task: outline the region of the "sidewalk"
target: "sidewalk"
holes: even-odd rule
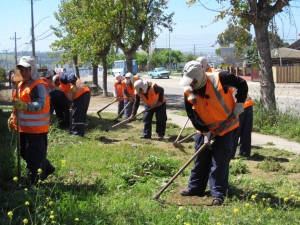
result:
[[[252,132],[252,146],[257,146],[269,148],[271,147],[280,149],[296,153],[296,154],[300,154],[300,143],[288,141],[288,140],[275,136],[264,135],[262,134]],[[173,110],[167,110],[168,123],[173,123],[179,126],[179,127],[183,127],[186,122],[187,118],[188,117],[181,116],[176,114],[175,115]],[[117,109],[117,105],[111,105],[108,110],[105,110],[105,112],[116,113]],[[193,127],[192,123],[189,120],[186,126],[187,127]],[[94,111],[93,109],[89,109],[89,112],[96,112],[96,110]],[[140,107],[138,112],[140,112],[141,111],[143,107]]]
[[[252,132],[252,146],[270,147],[284,150],[296,153],[296,154],[300,154],[300,143],[288,141],[288,140],[275,136],[264,135],[258,133]],[[183,127],[187,119],[187,117],[180,116],[172,113],[172,111],[167,111],[167,115],[170,122],[173,123],[177,124],[178,126]],[[191,122],[189,121],[186,126],[187,127],[193,127]],[[274,145],[270,145],[271,142]]]

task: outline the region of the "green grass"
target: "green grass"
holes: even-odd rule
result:
[[[102,120],[95,114],[87,115],[90,122],[84,138],[69,135],[67,131],[58,129],[53,117],[52,124],[48,137],[49,141],[48,159],[57,167],[55,173],[46,180],[43,187],[35,187],[28,190],[24,190],[18,186],[23,181],[14,182],[13,177],[17,176],[16,165],[16,133],[7,131],[6,121],[10,114],[9,108],[0,111],[0,128],[2,133],[0,137],[1,169],[0,173],[1,177],[0,206],[1,204],[0,224],[24,224],[22,220],[27,219],[29,224],[93,224],[109,224],[120,225],[143,224],[158,225],[173,224],[177,225],[220,224],[299,224],[300,218],[299,209],[300,205],[299,156],[290,152],[273,148],[271,144],[265,149],[254,147],[249,161],[243,158],[231,161],[229,179],[230,185],[224,207],[218,207],[206,206],[211,203],[212,197],[181,197],[179,191],[186,186],[192,165],[189,165],[177,179],[160,195],[160,201],[151,199],[184,164],[193,155],[193,140],[183,143],[188,154],[184,154],[172,145],[182,127],[169,123],[167,124],[166,141],[143,140],[139,139],[143,126],[141,119],[110,130],[107,134],[104,130],[114,125],[115,114],[102,112]],[[191,127],[184,130],[182,136],[186,136],[195,131]],[[24,160],[22,161],[22,181],[26,175]],[[12,217],[7,216],[9,212],[13,213]]]

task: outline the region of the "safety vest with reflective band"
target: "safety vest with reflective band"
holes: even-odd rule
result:
[[[206,93],[207,98],[203,98],[193,93],[191,87],[184,91],[186,96],[187,96],[187,100],[192,104],[193,104],[193,108],[197,113],[210,131],[212,133],[219,128],[222,123],[230,116],[234,108],[235,102],[230,91],[226,95],[224,91],[218,75],[207,76],[206,90],[205,95]],[[239,125],[239,117],[238,117],[231,120],[218,135],[221,136],[238,127]]]
[[[159,94],[156,94],[154,90],[154,86],[156,85],[154,82],[148,91],[148,98],[146,98],[144,94],[140,92],[138,94],[139,97],[142,98],[143,102],[149,106],[150,108],[157,104],[159,98]],[[166,100],[165,96],[164,98],[163,96],[163,102],[167,101]]]
[[[55,88],[57,87],[53,84],[53,83],[51,79],[43,78],[42,79],[47,83],[48,87],[48,91],[50,92],[51,91]]]
[[[45,105],[43,109],[39,111],[30,112],[26,110],[20,110],[20,132],[28,133],[32,133],[36,134],[41,133],[45,133],[49,131],[50,123],[50,100],[48,92],[46,92],[46,98]],[[47,84],[41,79],[39,79],[34,81],[23,86],[22,87],[22,82],[20,82],[19,89],[19,99],[24,102],[32,102],[30,95],[31,92],[36,85],[40,84],[44,85],[47,90]],[[14,121],[14,128],[17,129],[17,126],[16,109],[14,109],[13,117]],[[16,99],[16,91],[14,91],[14,99]]]
[[[133,97],[135,96],[134,91],[135,93],[134,84],[130,83],[130,85],[125,83],[125,80],[123,80],[122,83],[123,90],[126,90],[130,96],[128,97]],[[136,81],[140,78],[137,76],[133,76],[134,80]],[[128,99],[128,98],[124,93],[123,95],[124,99]]]
[[[86,92],[90,92],[90,90],[83,82],[78,79],[76,81],[76,91],[74,94],[71,89],[71,84],[69,83],[65,84],[61,83],[60,86],[60,87],[64,92],[68,99],[69,100],[71,101],[77,98],[82,95],[82,94]]]
[[[123,93],[123,88],[122,83],[115,83],[114,81],[113,85],[116,90],[116,94],[117,96],[115,97],[118,97],[118,101],[120,102],[124,100]]]
[[[247,96],[247,97],[244,104],[244,109],[250,106],[253,106],[254,104],[254,102],[248,93]],[[232,91],[233,99],[234,97],[236,103],[237,100],[235,97],[235,95],[236,91],[235,93],[235,88],[230,88],[231,93]]]

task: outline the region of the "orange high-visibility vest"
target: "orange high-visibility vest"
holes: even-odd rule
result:
[[[39,111],[30,112],[26,110],[20,110],[20,132],[37,134],[38,133],[45,133],[49,131],[50,123],[50,100],[48,92],[46,92],[46,100],[45,105],[43,109]],[[39,80],[35,80],[31,83],[22,86],[23,81],[22,83],[21,81],[18,87],[19,89],[19,99],[24,102],[32,102],[30,95],[31,92],[36,85],[40,84],[44,85],[47,90],[47,84],[41,79],[37,79]],[[17,126],[16,109],[14,109],[13,116],[14,123],[13,125],[15,130],[16,128],[17,131]],[[14,99],[16,99],[16,91],[14,91]]]
[[[116,92],[117,96],[115,97],[117,97],[119,102],[123,101],[124,100],[123,93],[123,87],[121,83],[118,83],[114,82],[113,85],[116,90],[117,94]]]
[[[250,106],[253,106],[254,104],[254,102],[248,93],[247,92],[247,97],[244,104],[244,109]],[[236,89],[231,87],[229,90],[232,92],[233,98],[235,99],[235,103],[237,100],[235,96]]]
[[[191,88],[185,89],[185,95],[187,96],[187,100],[192,104],[194,109],[205,124],[212,133],[219,128],[222,123],[230,116],[233,111],[235,104],[234,98],[229,91],[226,95],[225,93],[219,79],[219,75],[212,75],[207,77],[206,90],[205,95],[206,93],[207,98],[203,98],[198,95],[194,95]],[[239,125],[239,117],[232,119],[218,135],[221,136],[238,127]]]
[[[126,90],[130,96],[129,97],[133,97],[135,96],[134,92],[135,92],[134,84],[131,84],[131,87],[130,85],[125,83],[125,80],[123,80],[121,84],[122,84],[123,91],[123,95],[124,99],[128,99],[129,98],[124,94],[124,90]],[[135,81],[139,79],[139,77],[137,76],[133,76],[134,80]]]
[[[148,100],[143,93],[139,92],[138,95],[141,99],[142,97],[143,102],[149,106],[150,107],[152,107],[157,104],[159,96],[159,94],[156,94],[154,90],[154,86],[156,85],[154,82],[148,91]],[[163,102],[167,101],[166,100],[165,96],[163,99]]]
[[[74,94],[71,89],[71,84],[69,83],[65,84],[61,83],[59,87],[63,90],[68,99],[71,101],[77,98],[82,95],[82,94],[86,92],[90,92],[90,89],[79,79],[77,79],[76,82],[76,91]]]

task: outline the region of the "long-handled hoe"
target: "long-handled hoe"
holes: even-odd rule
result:
[[[115,99],[115,100],[107,105],[101,109],[97,111],[97,115],[98,113],[99,118],[101,118],[100,113],[105,109],[114,103],[118,101]]]
[[[161,190],[152,197],[153,199],[158,200],[159,196],[170,186],[173,182],[182,172],[194,159],[197,155],[207,147],[208,147],[211,140],[215,140],[214,139],[224,128],[228,123],[234,116],[234,114],[231,114],[222,124],[214,133],[210,138],[210,139],[209,143],[206,143],[201,146],[194,154],[180,169],[168,182]]]

